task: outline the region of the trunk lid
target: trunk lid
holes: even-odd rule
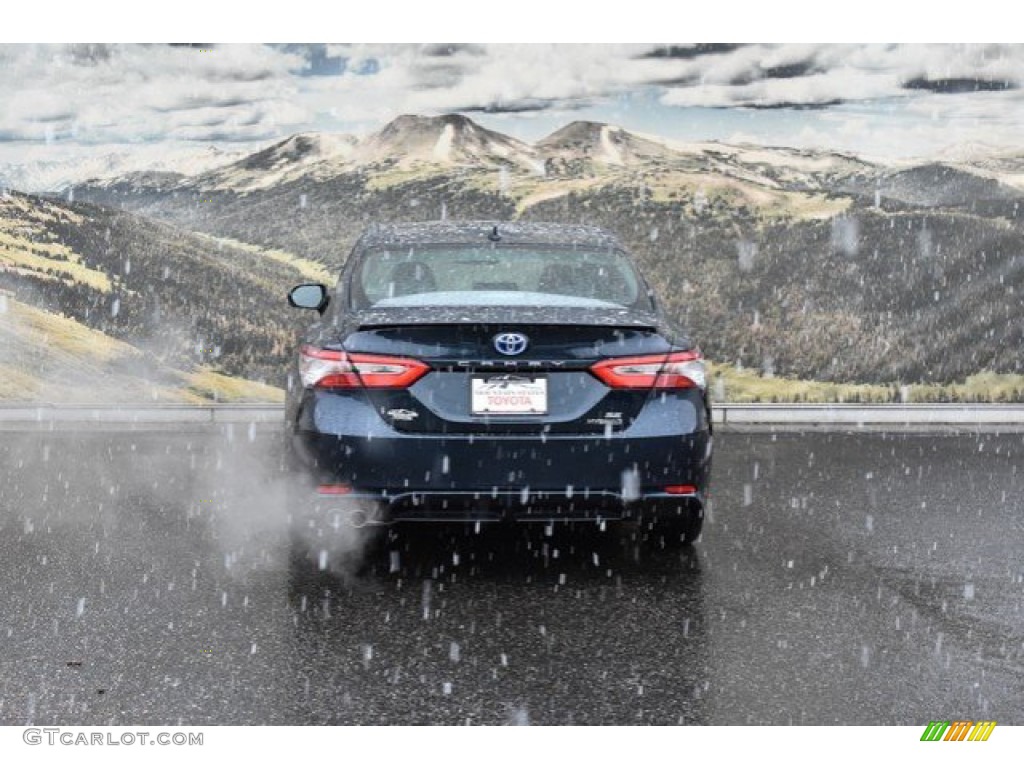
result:
[[[589,372],[590,365],[604,358],[667,353],[673,345],[658,332],[656,316],[620,308],[539,307],[446,307],[363,311],[352,315],[344,345],[346,351],[417,359],[429,364],[432,370],[408,389],[365,389],[378,413],[399,432],[432,434],[607,434],[626,428],[641,410],[649,391],[610,389]],[[514,402],[524,392],[533,392],[543,412],[480,413],[486,390],[499,395],[496,408],[521,407]],[[525,336],[527,348],[518,355],[502,355],[494,345],[497,335],[510,333]]]

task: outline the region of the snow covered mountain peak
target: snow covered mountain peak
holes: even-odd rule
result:
[[[514,166],[539,173],[543,166],[535,149],[529,145],[514,138],[486,128],[460,114],[446,114],[434,117],[403,114],[363,141],[355,153],[355,159],[360,164],[368,165],[396,163],[401,166],[426,163],[443,165]]]

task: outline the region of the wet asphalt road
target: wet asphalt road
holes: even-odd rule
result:
[[[289,580],[274,437],[241,428],[226,434],[0,432],[0,725],[177,724],[535,723],[544,724],[921,724],[934,719],[993,719],[1004,725],[1024,722],[1024,435],[766,434],[723,432],[717,436],[712,508],[703,539],[693,550],[671,553],[631,541],[631,532],[430,529],[371,559],[363,573],[317,582]]]

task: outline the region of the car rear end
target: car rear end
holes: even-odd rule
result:
[[[534,251],[500,251],[494,264],[465,264],[474,275],[473,290],[453,292],[415,273],[419,264],[444,273],[444,259],[424,257],[422,246],[415,257],[396,261],[388,275],[411,273],[413,287],[389,284],[387,297],[359,296],[366,270],[357,264],[343,277],[342,288],[353,296],[300,348],[288,408],[294,454],[312,479],[313,508],[358,509],[357,524],[403,521],[547,521],[682,518],[700,523],[708,480],[712,442],[702,358],[690,341],[666,330],[637,275],[617,275],[609,282],[618,295],[582,301],[543,282],[557,272],[546,262],[537,267]],[[610,262],[619,272],[632,268],[618,255]],[[573,249],[547,260],[571,262]],[[601,276],[601,255],[587,268]]]

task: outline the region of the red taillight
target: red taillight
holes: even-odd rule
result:
[[[685,484],[679,485],[670,485],[664,487],[664,492],[673,495],[689,495],[694,494],[698,491],[695,485]]]
[[[417,360],[395,357],[342,352],[305,345],[300,350],[299,367],[304,386],[323,389],[364,387],[373,388],[402,388],[410,386],[429,370],[429,366]]]
[[[665,389],[704,388],[706,379],[704,362],[698,349],[667,354],[622,358],[611,358],[598,362],[591,367],[591,372],[607,385],[613,388],[646,388]]]
[[[347,484],[320,484],[317,488],[317,493],[324,495],[344,495],[352,492],[352,487]]]

